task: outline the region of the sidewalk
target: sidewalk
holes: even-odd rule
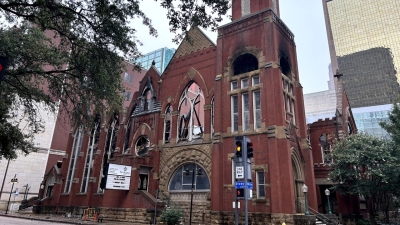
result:
[[[81,219],[82,218],[68,218],[62,215],[42,214],[25,213],[13,212],[9,214],[5,214],[5,210],[0,212],[0,217],[11,217],[23,219],[42,221],[51,222],[70,224],[72,224],[99,225],[140,225],[133,222],[120,222],[103,220],[103,222],[99,222],[91,220],[86,221]]]

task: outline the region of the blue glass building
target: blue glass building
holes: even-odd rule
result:
[[[140,64],[144,69],[148,70],[152,64],[153,59],[155,63],[155,67],[162,73],[165,69],[172,58],[176,50],[177,49],[171,48],[170,49],[165,47],[165,48],[158,49],[149,53],[145,54],[137,59],[135,63]],[[130,61],[134,64],[133,60]]]
[[[378,137],[386,138],[386,139],[390,138],[389,134],[378,124],[382,121],[388,121],[389,115],[392,109],[393,104],[388,104],[386,105],[372,106],[352,109],[353,115],[357,126],[358,132],[364,132],[373,136]]]

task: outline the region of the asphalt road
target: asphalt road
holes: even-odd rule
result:
[[[47,225],[53,224],[51,225],[67,225],[64,223],[58,223],[41,221],[33,220],[22,219],[18,218],[8,217],[1,216],[0,219],[0,225],[36,225],[40,224]]]

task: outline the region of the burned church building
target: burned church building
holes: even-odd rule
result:
[[[279,17],[279,0],[243,0],[232,2],[232,22],[218,28],[218,36],[216,45],[197,27],[192,27],[189,32],[191,42],[183,40],[164,72],[160,74],[154,67],[150,68],[140,83],[139,91],[134,94],[132,104],[122,112],[92,116],[95,122],[92,128],[77,127],[70,133],[67,153],[64,157],[57,181],[52,189],[53,196],[41,199],[40,207],[41,212],[78,213],[86,208],[95,208],[108,219],[148,224],[153,217],[154,210],[160,211],[172,206],[184,212],[184,219],[187,224],[190,218],[195,224],[234,224],[235,178],[233,167],[235,136],[246,136],[253,143],[254,155],[251,161],[252,197],[248,204],[249,219],[255,224],[293,224],[297,214],[305,212],[304,183],[308,186],[307,201],[310,208],[318,209],[312,153],[307,135],[302,88],[299,79],[294,36]],[[243,200],[239,213],[243,217]]]

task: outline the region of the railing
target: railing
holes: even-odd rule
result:
[[[310,207],[308,207],[308,210],[311,215],[315,215],[317,219],[326,224],[337,224],[337,223],[333,218],[329,218],[320,213],[314,209]]]
[[[32,197],[25,202],[24,201],[20,204],[19,209],[20,210],[22,210],[30,207],[33,206],[34,202],[39,198],[37,197]]]

